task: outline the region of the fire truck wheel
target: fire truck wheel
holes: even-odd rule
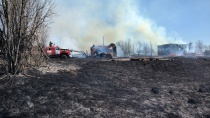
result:
[[[67,58],[67,56],[65,55],[61,55],[60,59],[62,60],[66,60]]]

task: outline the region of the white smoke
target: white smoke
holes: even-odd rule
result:
[[[49,40],[61,47],[66,48],[78,50],[89,50],[93,44],[98,45],[103,45],[102,36],[106,37],[105,38],[105,44],[107,45],[111,43],[115,43],[120,40],[125,40],[129,39],[133,42],[140,40],[144,42],[151,42],[154,46],[166,43],[173,43],[175,39],[174,34],[169,36],[165,28],[161,26],[156,25],[151,19],[144,17],[144,16],[139,9],[137,4],[141,0],[67,0],[69,1],[63,0],[58,0],[56,9],[58,16],[54,19],[54,23],[52,24],[51,33]],[[182,40],[178,37],[176,37],[176,43]]]

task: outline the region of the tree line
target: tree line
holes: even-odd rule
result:
[[[137,55],[138,56],[142,55],[151,56],[154,54],[154,49],[151,43],[150,41],[150,43],[139,41],[138,41],[134,43],[133,43],[129,40],[123,41],[125,40],[121,40],[122,41],[118,41],[116,44],[120,49],[123,56]]]
[[[197,53],[202,53],[206,50],[210,50],[210,45],[206,44],[204,44],[202,40],[199,40],[195,42],[195,46],[194,46],[196,54]]]
[[[157,47],[153,47],[151,43],[150,41],[150,43],[141,41],[142,40],[137,41],[133,43],[132,44],[131,40],[120,40],[122,41],[118,41],[116,44],[120,49],[121,55],[126,56],[136,55],[137,56],[153,56]],[[186,44],[188,48],[186,50],[190,52],[197,53],[202,53],[206,50],[210,50],[210,45],[205,45],[202,40],[197,40],[194,44],[191,42],[190,42],[187,44]]]

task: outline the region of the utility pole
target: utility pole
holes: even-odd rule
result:
[[[104,45],[104,35],[103,37],[103,47]]]
[[[152,52],[153,54],[152,50],[153,51],[152,45],[150,40],[151,52],[151,58],[152,56]]]

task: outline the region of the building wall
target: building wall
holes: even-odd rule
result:
[[[163,45],[159,45],[158,48],[158,56],[173,56],[171,55],[175,56],[179,56],[183,55],[186,51],[187,45],[181,44],[167,44]]]

